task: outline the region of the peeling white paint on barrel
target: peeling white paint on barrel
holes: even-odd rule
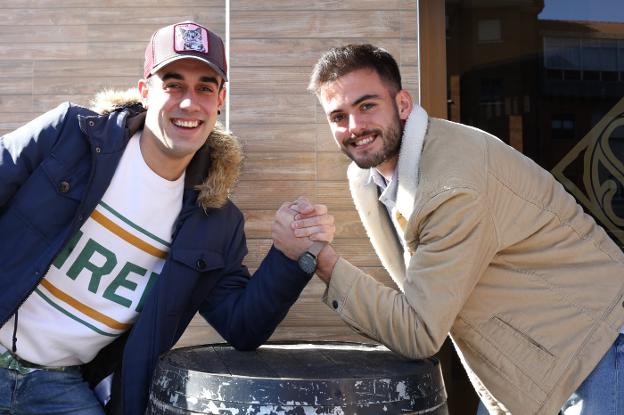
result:
[[[414,361],[401,358],[384,347],[354,343],[332,342],[308,343],[271,343],[252,352],[239,352],[224,344],[201,346],[173,350],[162,357],[156,370],[151,388],[148,415],[208,414],[235,415],[375,415],[416,414],[447,415],[446,394],[438,361],[434,359]]]

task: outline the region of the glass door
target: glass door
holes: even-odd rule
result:
[[[624,6],[620,0],[446,0],[446,56],[448,111],[448,119],[478,127],[495,135],[531,158],[554,175],[579,202],[609,233],[620,246],[624,245]]]

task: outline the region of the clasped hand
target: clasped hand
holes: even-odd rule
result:
[[[313,204],[304,197],[300,197],[293,202],[284,202],[278,210],[272,225],[272,236],[275,247],[291,259],[296,260],[312,245],[313,241],[318,241],[326,243],[332,243],[335,233],[334,217],[328,213],[327,206],[320,204]]]

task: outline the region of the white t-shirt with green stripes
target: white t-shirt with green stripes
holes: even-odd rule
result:
[[[17,355],[22,359],[45,366],[62,366],[82,364],[89,361],[105,346],[131,327],[141,310],[148,292],[160,273],[169,249],[174,222],[181,209],[185,175],[174,181],[169,181],[157,175],[145,163],[140,150],[138,132],[130,140],[112,180],[102,200],[78,232],[58,255],[43,280],[19,309],[17,336]],[[11,350],[14,323],[13,318],[0,329],[0,344]]]

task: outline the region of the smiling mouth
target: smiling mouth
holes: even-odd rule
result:
[[[190,120],[172,119],[172,123],[177,127],[190,129],[195,128],[196,128],[203,123],[203,121],[197,120]]]
[[[360,137],[353,141],[353,145],[356,147],[360,147],[371,143],[375,140],[376,136],[377,135],[366,135],[368,136]]]

